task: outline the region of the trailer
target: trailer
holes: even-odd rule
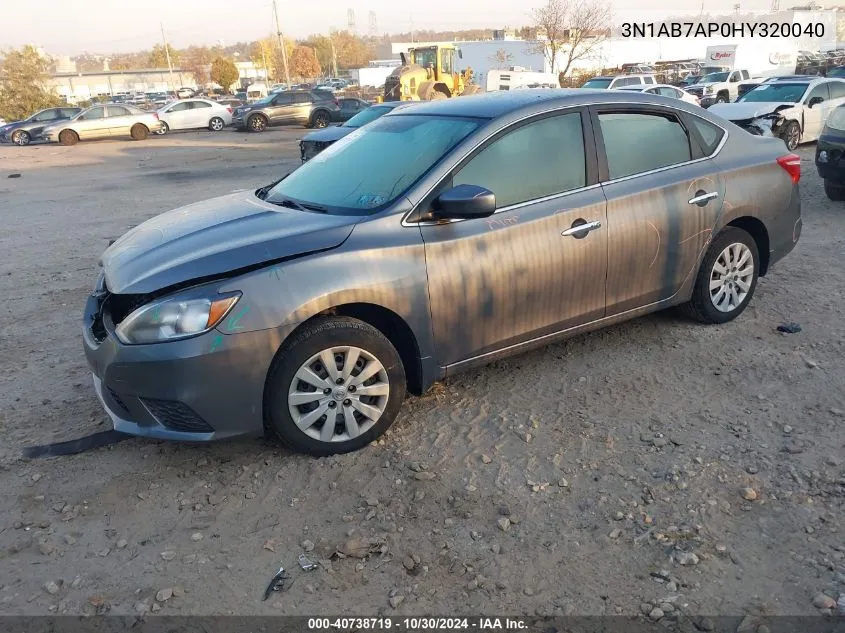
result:
[[[536,72],[517,67],[505,70],[489,70],[487,74],[486,91],[488,92],[529,88],[560,88],[558,77],[554,73]]]

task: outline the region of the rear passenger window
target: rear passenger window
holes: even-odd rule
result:
[[[293,101],[295,103],[310,103],[312,100],[311,95],[306,93],[295,93]]]
[[[724,136],[725,132],[722,128],[699,117],[692,115],[689,119],[692,125],[700,136],[703,144],[702,149],[706,157],[713,154]]]
[[[648,76],[650,77],[644,77],[643,79],[645,84],[656,84],[655,79],[656,78]]]
[[[845,82],[830,82],[829,84],[830,98],[833,99],[841,98],[845,97]]]
[[[690,144],[686,131],[675,116],[652,113],[605,113],[598,115],[611,180],[681,163],[692,160]]]
[[[579,112],[546,118],[523,126],[497,139],[470,160],[453,178],[453,185],[470,184],[484,187],[495,193],[497,207],[504,207],[564,192],[586,186],[585,152],[581,119]]]

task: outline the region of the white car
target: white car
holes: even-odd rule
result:
[[[654,86],[626,86],[617,89],[619,90],[640,92],[664,96],[672,98],[676,98],[694,105],[700,105],[699,99],[695,96],[677,87],[666,84],[658,84]]]
[[[206,128],[213,131],[219,131],[232,123],[232,115],[233,111],[231,107],[206,99],[185,99],[170,103],[158,110],[158,115],[163,124],[163,129],[157,133],[165,134],[170,130],[177,130]]]
[[[772,136],[782,138],[790,151],[794,151],[799,143],[814,141],[819,137],[831,111],[845,102],[845,79],[819,78],[803,76],[785,76],[768,79],[742,96],[734,103],[715,104],[709,108],[710,112],[734,123],[753,134],[761,136]]]

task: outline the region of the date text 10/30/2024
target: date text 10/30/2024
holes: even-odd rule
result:
[[[665,37],[669,38],[692,37],[750,37],[789,38],[808,37],[823,38],[825,33],[825,25],[819,22],[795,23],[762,22],[758,23],[741,22],[735,23],[701,22],[666,22],[660,23],[624,22],[621,28],[622,38],[646,38]]]
[[[392,629],[414,631],[456,630],[523,630],[527,628],[526,623],[519,619],[492,617],[464,618],[458,617],[454,618],[434,617],[372,618],[353,617],[349,618],[309,618],[307,625],[309,630],[387,630]]]

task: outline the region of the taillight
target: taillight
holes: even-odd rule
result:
[[[801,160],[799,156],[795,154],[787,154],[777,159],[777,163],[786,171],[788,172],[794,184],[799,182],[801,175],[801,169],[800,164]]]
[[[158,112],[153,112],[153,116],[158,120],[159,120],[159,116]]]
[[[231,106],[227,106],[226,110],[227,108],[228,113],[232,114],[233,112],[233,110]]]

